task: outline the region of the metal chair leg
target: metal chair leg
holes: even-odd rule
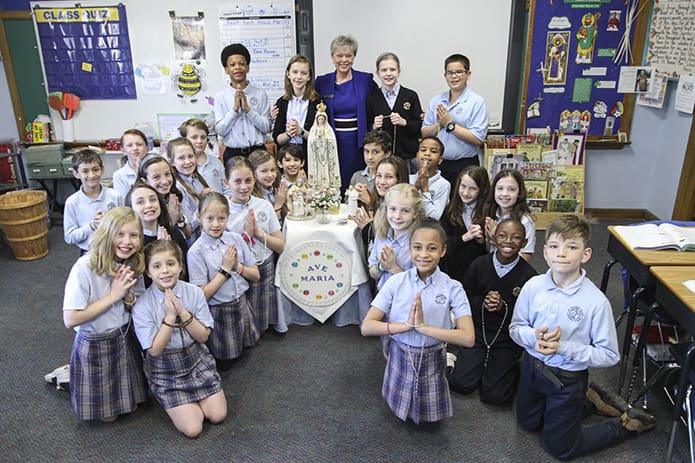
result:
[[[630,303],[627,322],[626,326],[620,365],[619,367],[618,394],[622,396],[622,391],[625,381],[627,362],[629,358],[631,343],[631,336],[636,317],[637,307],[637,302],[646,288],[639,286],[633,293]]]
[[[618,261],[614,260],[609,260],[606,264],[603,272],[601,281],[600,290],[604,293],[606,292],[610,274],[611,269],[616,262]]]
[[[672,425],[668,443],[666,459],[667,463],[671,461],[677,433],[682,407],[685,399],[688,380],[688,375],[692,358],[695,354],[695,342],[689,347],[683,363],[679,379],[677,395],[672,414]],[[691,443],[691,461],[693,458],[692,441]]]

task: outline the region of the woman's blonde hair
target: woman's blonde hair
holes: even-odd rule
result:
[[[403,183],[395,185],[388,190],[381,205],[376,212],[373,222],[376,236],[380,238],[387,238],[390,227],[387,218],[387,208],[392,201],[397,198],[401,199],[410,203],[415,212],[412,223],[409,227],[409,233],[419,220],[424,219],[424,211],[422,203],[422,197],[418,190],[413,185]]]
[[[129,266],[136,275],[142,274],[145,267],[143,252],[143,231],[140,219],[134,211],[127,207],[115,207],[106,213],[101,223],[90,239],[90,256],[89,267],[99,275],[107,274],[115,277],[118,267],[115,254],[114,243],[121,229],[129,223],[136,223],[140,241],[139,246],[135,253],[123,264]]]

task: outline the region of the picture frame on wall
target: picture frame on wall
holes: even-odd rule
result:
[[[553,150],[557,150],[557,158],[556,163],[562,165],[583,165],[586,141],[586,133],[578,132],[568,133],[556,130],[553,134]]]

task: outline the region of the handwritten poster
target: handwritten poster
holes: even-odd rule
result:
[[[653,66],[660,72],[666,72],[671,77],[678,77],[679,75],[695,73],[695,29],[692,24],[695,17],[695,0],[654,0],[653,11],[645,60],[645,64]]]
[[[284,78],[286,65],[290,58],[296,53],[295,38],[294,2],[286,1],[261,4],[222,3],[219,7],[219,23],[221,48],[232,43],[241,43],[249,49],[251,60],[248,78],[252,84],[266,91],[272,103],[284,94]]]

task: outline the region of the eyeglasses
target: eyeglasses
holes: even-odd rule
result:
[[[452,76],[460,77],[469,72],[468,70],[457,70],[455,71],[446,71],[445,74],[448,77],[454,77]]]

